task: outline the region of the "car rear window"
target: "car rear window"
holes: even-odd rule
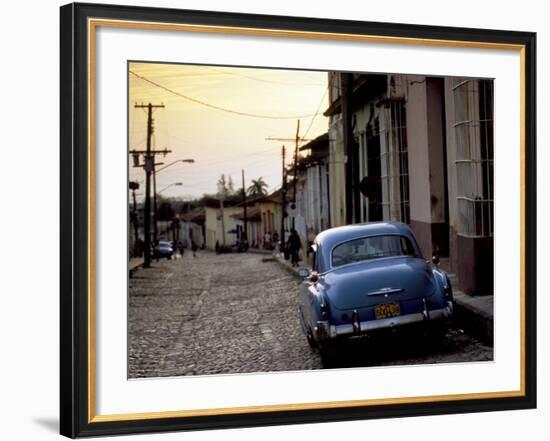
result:
[[[413,246],[407,237],[398,235],[381,235],[356,239],[337,245],[332,252],[332,266],[335,267],[366,260],[394,256],[415,256],[416,254]]]

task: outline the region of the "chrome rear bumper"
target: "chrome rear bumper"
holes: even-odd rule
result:
[[[333,339],[338,337],[365,334],[369,332],[381,329],[389,329],[417,323],[426,322],[444,321],[452,317],[453,311],[453,307],[452,302],[448,302],[445,308],[433,310],[427,310],[417,313],[382,319],[339,325],[330,325],[328,321],[318,321],[315,331],[319,340]]]

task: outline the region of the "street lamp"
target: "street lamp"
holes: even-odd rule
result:
[[[169,188],[173,186],[181,186],[184,184],[181,182],[175,182],[170,184],[159,191],[158,192],[157,194],[159,194]]]
[[[172,162],[158,169],[155,169],[153,172],[154,175],[159,172],[165,169],[178,163],[195,163],[195,160],[193,159],[181,159]],[[142,180],[138,182],[140,183],[140,184],[144,182],[144,180]]]
[[[171,166],[181,162],[182,163],[193,163],[196,161],[193,159],[181,159],[174,161],[156,170],[157,173]]]
[[[153,219],[154,229],[154,238],[156,242],[158,236],[157,213],[157,202],[156,179],[156,174],[161,171],[171,166],[181,162],[184,163],[195,163],[194,159],[179,159],[168,164],[162,167],[157,170],[156,167],[153,171]]]
[[[157,218],[156,196],[156,195],[161,193],[167,189],[174,186],[183,186],[182,182],[176,182],[170,184],[166,186],[156,193],[155,194],[155,202],[154,206],[155,210],[154,212],[155,234],[155,243],[156,243],[158,239]]]
[[[133,208],[131,216],[132,223],[134,228],[134,244],[132,254],[133,252],[133,257],[137,257],[139,254],[139,244],[138,221],[137,209],[136,196],[136,190],[139,189],[139,184],[134,181],[129,181],[129,188],[132,192],[133,202]]]

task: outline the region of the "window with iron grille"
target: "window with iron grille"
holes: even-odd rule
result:
[[[398,211],[399,221],[410,224],[409,174],[408,169],[408,150],[406,124],[405,102],[399,101],[392,101],[390,104],[390,118],[391,124],[389,133],[390,137],[390,145],[393,145],[392,154],[387,160],[393,162],[393,167],[396,172],[390,185],[394,186],[393,190],[398,196],[397,200],[399,204]]]
[[[408,160],[405,103],[399,99],[387,103],[387,107],[380,113],[380,119],[376,118],[359,137],[359,150],[360,177],[366,185],[367,195],[361,201],[361,221],[390,220],[398,220],[405,223],[410,223],[410,210]]]
[[[455,112],[454,127],[456,142],[456,158],[455,162],[457,182],[458,233],[473,237],[488,237],[493,236],[493,84],[491,80],[456,79],[453,87],[454,107]]]

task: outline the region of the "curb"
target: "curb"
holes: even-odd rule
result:
[[[301,280],[302,280],[302,276],[301,278],[297,271],[301,268],[299,267],[292,267],[282,256],[278,255],[273,255],[273,260],[278,262],[284,269],[292,275]]]
[[[458,291],[454,293],[454,315],[453,320],[455,324],[477,337],[484,343],[493,346],[494,342],[493,325],[494,325],[493,314],[475,306],[471,301],[472,297],[464,293]]]
[[[253,254],[272,255],[273,253],[273,251],[272,250],[260,249],[254,248],[250,248],[245,251],[245,252]]]
[[[493,295],[473,296],[469,295],[458,289],[458,280],[455,274],[451,272],[446,272],[449,278],[454,292],[454,315],[453,320],[456,325],[462,328],[478,338],[484,343],[493,346],[494,341],[493,326],[493,305],[494,299]]]

